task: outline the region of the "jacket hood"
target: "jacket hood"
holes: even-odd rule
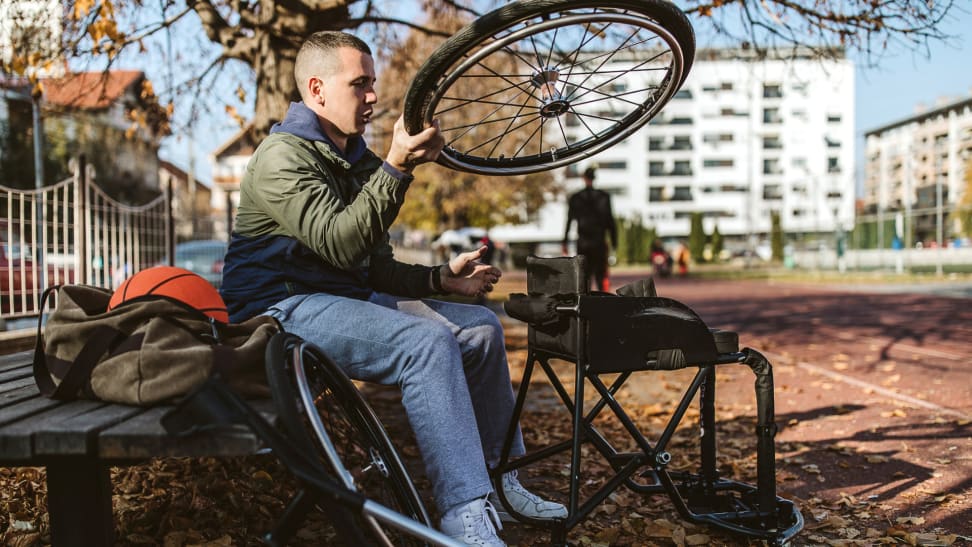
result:
[[[316,114],[302,102],[292,102],[283,121],[274,124],[270,131],[271,134],[279,132],[288,133],[307,140],[327,143],[335,152],[339,156],[350,164],[357,162],[364,154],[367,148],[364,138],[360,136],[348,139],[347,150],[343,153],[339,148],[326,134],[321,128]]]

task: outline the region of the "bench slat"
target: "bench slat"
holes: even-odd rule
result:
[[[0,372],[13,368],[32,364],[33,352],[19,352],[12,354],[0,355]]]
[[[32,419],[33,416],[47,411],[63,404],[62,402],[46,398],[38,394],[32,397],[23,399],[17,402],[4,407],[0,413],[0,435],[4,434],[7,427],[17,423]]]
[[[34,455],[96,455],[98,451],[97,442],[97,434],[101,431],[132,417],[144,412],[144,408],[132,406],[109,404],[69,417],[47,423],[34,434]]]
[[[4,383],[10,380],[14,380],[29,377],[33,378],[33,371],[31,365],[21,365],[0,372],[0,384]]]
[[[33,386],[36,392],[37,388],[32,376],[29,377],[21,378],[14,380],[8,381],[0,385],[0,394],[4,394],[11,391],[19,390],[25,387]]]
[[[9,422],[0,429],[0,458],[18,460],[34,457],[33,440],[36,433],[59,422],[104,406],[101,402],[80,400],[64,403],[42,397],[38,397],[4,409],[3,418]]]
[[[253,454],[262,447],[262,442],[247,427],[241,426],[210,430],[200,434],[181,437],[168,435],[161,424],[161,417],[171,410],[171,406],[151,408],[144,413],[116,425],[100,433],[99,438],[99,456],[104,459],[122,459],[156,457],[225,456],[236,456]],[[271,399],[248,401],[264,418],[273,423],[276,418],[276,413]]]
[[[22,386],[4,391],[0,391],[0,423],[5,422],[6,411],[4,407],[12,405],[33,397],[37,397],[40,395],[36,387],[32,381]]]
[[[120,423],[100,433],[98,437],[99,455],[102,459],[120,459],[160,457],[207,456],[236,456],[252,454],[260,448],[260,441],[249,429],[241,426],[208,431],[204,433],[183,437],[169,436],[159,421],[172,407],[155,407],[142,414]]]

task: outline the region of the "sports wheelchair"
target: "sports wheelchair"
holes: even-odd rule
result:
[[[739,349],[737,333],[709,329],[699,316],[679,301],[657,296],[651,279],[620,288],[617,295],[589,292],[585,257],[540,258],[532,256],[527,259],[527,294],[514,294],[504,306],[509,316],[528,323],[528,354],[501,460],[494,477],[500,497],[503,491],[498,484],[502,473],[532,465],[569,450],[570,456],[568,517],[548,523],[513,514],[523,522],[550,527],[552,545],[566,545],[567,534],[621,485],[643,495],[666,494],[683,518],[755,539],[781,545],[803,529],[803,517],[792,502],[776,496],[774,438],[775,434],[772,367],[766,358],[751,348]],[[743,363],[754,371],[757,406],[757,478],[755,486],[719,477],[716,458],[715,382],[717,366]],[[674,370],[694,366],[698,370],[663,431],[652,445],[614,397],[633,372]],[[552,443],[512,460],[508,454],[537,363],[572,417],[572,438]],[[700,462],[698,472],[669,471],[669,442],[697,393],[700,400]],[[586,499],[579,499],[583,478],[582,446],[590,445],[609,465],[614,474]],[[595,426],[595,419],[608,407],[638,448],[622,453]],[[574,365],[573,394],[568,391],[550,363],[554,359]],[[586,409],[584,392],[589,383],[600,398]],[[600,377],[607,373],[617,375],[608,386]]]

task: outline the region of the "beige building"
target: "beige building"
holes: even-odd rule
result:
[[[949,220],[949,215],[966,191],[965,173],[972,161],[972,96],[957,100],[941,100],[931,109],[920,109],[914,115],[865,132],[865,163],[863,213],[887,219],[900,212],[903,216],[905,226],[901,229],[904,245],[950,239],[961,228]]]
[[[254,137],[252,125],[247,125],[211,154],[211,158],[213,185],[214,185],[212,203],[214,212],[219,211],[218,218],[214,228],[217,234],[228,234],[232,228],[233,217],[239,198],[239,188],[248,162],[259,143]]]
[[[213,191],[208,187],[180,168],[167,161],[159,160],[159,180],[161,188],[170,190],[176,242],[198,239],[207,239],[215,235],[214,239],[221,239],[224,234],[214,234],[214,217],[211,204]]]

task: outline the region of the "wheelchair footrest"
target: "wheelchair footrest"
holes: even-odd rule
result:
[[[803,517],[791,501],[777,497],[772,507],[759,507],[757,489],[750,485],[733,481],[720,480],[715,483],[707,485],[701,481],[687,481],[676,487],[684,503],[679,509],[684,511],[683,517],[695,522],[702,523],[743,536],[771,541],[780,544],[796,535],[803,527]]]

